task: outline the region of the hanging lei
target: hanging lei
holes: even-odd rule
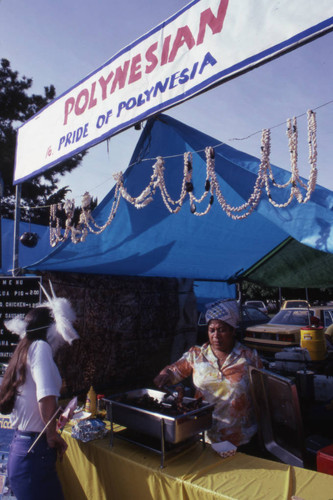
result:
[[[225,214],[234,220],[241,220],[249,216],[258,205],[265,187],[269,203],[278,208],[286,208],[294,198],[300,203],[307,203],[315,189],[317,177],[317,149],[316,134],[317,130],[315,113],[309,109],[307,113],[308,129],[309,161],[311,168],[308,182],[304,183],[300,177],[298,166],[298,133],[296,117],[287,120],[287,133],[291,167],[291,177],[285,184],[279,184],[274,178],[270,162],[271,142],[269,129],[263,129],[261,140],[261,159],[257,176],[252,192],[247,201],[238,206],[229,205],[223,195],[217,177],[215,167],[215,152],[213,147],[205,147],[206,165],[206,177],[203,194],[199,197],[195,196],[192,178],[193,168],[193,158],[191,152],[185,152],[184,157],[183,175],[180,193],[178,199],[173,200],[167,189],[165,181],[165,163],[162,157],[157,157],[149,183],[136,198],[130,195],[124,185],[123,172],[115,173],[114,178],[116,182],[114,198],[108,218],[104,224],[100,225],[94,220],[91,210],[91,195],[86,192],[82,198],[81,211],[78,223],[74,225],[74,215],[75,207],[74,200],[66,200],[64,204],[55,204],[50,207],[50,245],[53,247],[71,237],[71,241],[76,244],[85,240],[89,232],[100,235],[113,221],[117,212],[121,197],[138,209],[144,208],[154,200],[158,188],[164,203],[170,213],[175,214],[179,212],[188,194],[191,213],[197,216],[204,216],[211,210],[215,196]],[[270,184],[276,189],[285,189],[290,185],[290,194],[286,202],[278,203],[273,200]],[[196,209],[210,194],[206,208],[201,212]],[[300,188],[306,191],[304,196]]]

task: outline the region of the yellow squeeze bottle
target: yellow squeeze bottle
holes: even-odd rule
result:
[[[87,413],[91,413],[92,417],[96,415],[96,393],[93,387],[94,386],[91,386],[87,394],[85,406],[85,410]]]

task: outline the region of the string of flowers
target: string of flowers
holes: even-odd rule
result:
[[[310,173],[308,182],[304,183],[300,177],[298,166],[298,133],[296,117],[287,120],[287,131],[291,168],[291,175],[289,180],[283,184],[276,183],[270,163],[271,143],[270,130],[265,128],[262,132],[261,145],[261,159],[257,176],[252,191],[247,201],[238,206],[229,205],[222,193],[218,180],[215,167],[215,154],[214,147],[205,147],[206,165],[206,177],[203,194],[199,197],[195,196],[192,178],[193,170],[193,160],[191,152],[184,152],[184,158],[183,175],[180,192],[178,199],[173,200],[167,189],[165,181],[165,163],[162,157],[157,157],[149,183],[137,197],[130,195],[124,185],[123,172],[115,173],[114,178],[116,182],[114,198],[107,221],[102,225],[98,225],[92,216],[91,205],[92,197],[86,192],[82,199],[81,211],[77,225],[73,225],[75,207],[74,200],[66,200],[64,204],[51,205],[50,210],[50,242],[51,246],[68,239],[70,234],[73,243],[84,242],[89,232],[100,235],[112,222],[118,210],[121,197],[138,209],[144,208],[154,200],[158,188],[166,208],[173,214],[179,213],[188,194],[191,213],[197,216],[206,215],[211,209],[215,196],[223,211],[234,220],[241,220],[249,216],[259,204],[264,187],[270,204],[278,208],[283,208],[288,206],[294,198],[300,203],[306,203],[310,198],[315,188],[317,176],[317,161],[316,122],[315,113],[311,110],[307,112]],[[286,202],[278,203],[272,198],[270,183],[277,189],[285,189],[290,185],[290,194]],[[196,209],[210,194],[206,208],[201,212]],[[300,187],[306,190],[305,195],[301,193]]]

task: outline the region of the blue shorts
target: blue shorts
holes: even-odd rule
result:
[[[34,433],[22,431],[16,431],[12,442],[10,448],[7,468],[10,487],[18,500],[64,500],[62,489],[56,470],[56,449],[48,446],[45,433],[37,442],[29,454],[27,452],[39,433]]]

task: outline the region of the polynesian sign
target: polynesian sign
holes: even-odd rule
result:
[[[231,78],[318,36],[333,28],[333,0],[194,0],[173,16],[121,51],[101,67],[51,103],[18,129],[14,184],[19,183],[106,139],[130,126]]]

